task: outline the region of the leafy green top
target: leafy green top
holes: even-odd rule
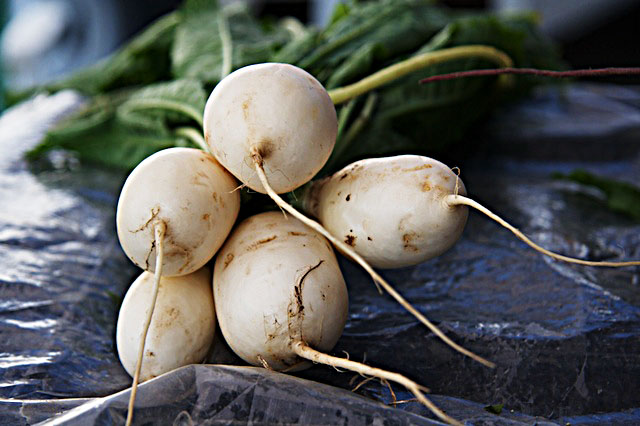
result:
[[[35,90],[54,91],[73,88],[89,96],[87,106],[49,132],[45,140],[28,155],[33,159],[55,149],[71,150],[82,160],[105,166],[130,169],[151,153],[170,146],[199,143],[203,110],[208,92],[228,73],[247,64],[269,61],[287,62],[306,68],[328,88],[343,86],[365,77],[389,65],[421,53],[470,44],[484,44],[497,47],[513,58],[515,65],[557,68],[561,65],[555,49],[538,34],[534,15],[457,14],[425,0],[382,0],[375,2],[350,2],[339,5],[325,29],[306,27],[290,18],[274,23],[255,19],[244,6],[232,5],[221,9],[214,0],[186,0],[181,9],[158,20],[109,58],[64,80]],[[357,158],[410,151],[435,155],[460,140],[465,130],[503,97],[494,77],[467,79],[419,86],[419,79],[435,74],[495,65],[475,57],[426,67],[339,107],[340,131],[336,151],[322,173],[328,173]],[[16,101],[36,92],[32,90],[8,97]],[[529,80],[523,79],[511,89],[525,90]]]

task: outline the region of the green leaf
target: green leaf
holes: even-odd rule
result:
[[[501,414],[504,407],[504,404],[496,404],[492,405],[489,405],[484,407],[485,411],[486,411],[493,414],[499,415]]]
[[[195,121],[201,128],[203,113],[207,95],[200,82],[187,79],[151,85],[132,93],[128,99],[117,108],[117,118],[122,122],[134,127],[152,129],[157,126],[167,129],[175,125],[186,124]]]
[[[43,141],[26,155],[31,159],[40,158],[52,150],[65,150],[74,153],[81,161],[119,169],[130,170],[146,157],[159,150],[174,146],[194,146],[183,137],[177,135],[165,125],[169,119],[167,115],[157,118],[160,125],[154,126],[148,125],[151,118],[146,118],[146,124],[134,123],[129,119],[122,120],[118,110],[131,99],[131,92],[96,97],[87,107],[63,121],[47,133]],[[140,96],[135,92],[132,96]]]
[[[172,51],[172,68],[174,77],[197,79],[213,85],[229,72],[245,65],[268,61],[277,49],[290,39],[290,33],[281,27],[275,27],[269,31],[263,29],[259,22],[252,17],[246,7],[241,4],[232,4],[222,9],[208,9],[196,14],[188,14],[176,30],[176,36]]]
[[[340,146],[345,142],[340,137],[336,143],[340,158],[330,158],[331,165],[345,165],[359,158],[404,153],[418,153],[441,158],[448,153],[453,153],[452,147],[459,152],[475,148],[473,139],[464,140],[465,132],[509,93],[502,93],[497,89],[495,77],[473,78],[444,81],[422,85],[417,84],[419,80],[428,76],[481,68],[496,67],[493,63],[475,58],[468,58],[434,65],[412,73],[378,89],[378,103],[369,125],[350,141],[348,147]],[[496,46],[514,57],[518,66],[534,66],[543,62],[559,65],[558,56],[535,36],[535,21],[530,14],[506,16],[484,14],[458,17],[422,45],[414,55],[450,47],[479,43]],[[352,76],[345,64],[352,63],[356,68],[359,61],[364,69],[375,62],[375,50],[382,48],[375,45],[368,45],[352,55],[350,60],[334,71],[332,78],[343,80],[339,73],[343,72]],[[524,92],[529,86],[529,81],[518,78],[514,93]],[[537,51],[545,53],[544,58],[537,58],[532,54]]]
[[[353,81],[381,67],[389,59],[412,51],[423,45],[430,37],[446,25],[450,20],[444,9],[434,7],[431,1],[421,0],[384,0],[377,2],[366,2],[355,4],[348,8],[348,13],[324,30],[321,35],[322,43],[296,64],[306,69],[321,79],[328,89]],[[361,53],[365,49],[371,57],[364,60]]]
[[[554,177],[573,181],[585,185],[600,189],[605,195],[608,208],[616,212],[624,214],[640,222],[640,188],[625,182],[621,182],[595,175],[579,169],[572,172],[568,175],[556,174]]]
[[[534,67],[550,69],[562,68],[563,64],[559,59],[559,54],[554,45],[537,31],[537,15],[530,13],[511,13],[509,14],[485,14],[459,17],[448,25],[445,29],[422,48],[419,52],[430,51],[450,47],[472,44],[481,44],[490,45],[506,53],[511,57],[516,67]]]
[[[329,20],[328,26],[330,27],[350,13],[351,7],[352,5],[345,2],[338,2],[335,6],[331,16]]]
[[[270,61],[274,62],[289,63],[295,63],[301,60],[311,52],[318,44],[320,40],[319,37],[319,31],[312,28],[307,30],[303,36],[296,37],[291,40],[279,50],[273,54]]]
[[[181,8],[182,13],[189,14],[197,14],[217,9],[218,7],[218,0],[185,0],[182,5]]]

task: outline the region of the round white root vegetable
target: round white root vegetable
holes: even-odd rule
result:
[[[267,212],[250,217],[241,223],[231,234],[216,258],[213,279],[214,297],[220,328],[228,344],[242,358],[252,365],[261,365],[265,362],[275,370],[290,369],[300,361],[291,348],[293,340],[303,340],[315,348],[326,351],[333,347],[341,335],[347,319],[348,301],[346,285],[331,246],[322,236],[295,219],[286,219],[281,212]]]
[[[240,208],[240,194],[234,190],[238,185],[235,179],[209,154],[197,149],[185,148],[171,148],[157,152],[140,163],[127,178],[119,198],[116,215],[117,231],[121,246],[129,258],[143,270],[155,271],[156,242],[154,235],[154,225],[163,222],[166,228],[163,276],[183,275],[196,271],[208,262],[222,244],[232,228]]]
[[[240,206],[240,195],[235,189],[238,183],[211,155],[200,150],[187,148],[170,148],[154,154],[140,163],[128,177],[123,187],[118,203],[116,216],[117,232],[122,248],[133,262],[147,271],[154,272],[151,307],[147,313],[139,346],[137,362],[134,374],[126,424],[131,425],[135,399],[141,370],[147,334],[155,308],[161,277],[185,275],[198,270],[210,260],[225,240],[235,222]]]
[[[214,267],[213,289],[217,316],[221,331],[232,350],[250,364],[276,370],[295,371],[309,366],[308,360],[354,371],[362,374],[394,381],[406,387],[423,403],[442,419],[453,424],[460,424],[440,410],[421,393],[421,386],[401,375],[326,354],[338,341],[347,319],[348,299],[345,283],[330,244],[318,233],[294,218],[288,219],[279,212],[267,212],[248,218],[234,230],[218,254]]]
[[[465,187],[452,170],[441,162],[425,157],[414,155],[404,155],[395,157],[361,160],[350,165],[330,177],[313,183],[304,197],[304,209],[317,218],[330,233],[340,237],[374,267],[393,268],[417,264],[441,254],[453,246],[462,234],[468,215],[467,209],[450,206],[444,200],[444,196],[457,192],[465,196]]]
[[[359,255],[352,248],[335,237],[318,223],[306,217],[283,200],[278,194],[295,189],[308,181],[324,165],[334,144],[337,131],[337,117],[329,96],[322,86],[306,71],[287,64],[269,63],[248,66],[234,72],[222,80],[212,92],[205,107],[204,120],[205,137],[212,153],[226,167],[247,186],[259,192],[265,192],[283,209],[325,237],[343,253],[351,258],[366,270],[377,284],[383,288],[405,308],[452,348],[490,367],[495,365],[456,344],[448,338],[423,315],[414,308]]]
[[[250,188],[261,193],[266,192],[257,175],[254,166],[254,154],[259,154],[264,163],[264,169],[270,184],[277,193],[288,192],[309,181],[325,164],[334,146],[337,133],[337,118],[334,106],[325,89],[313,76],[300,68],[288,64],[276,63],[265,63],[244,67],[232,73],[221,81],[212,92],[205,106],[203,125],[206,140],[212,153],[224,167]]]
[[[201,362],[205,357],[213,341],[216,322],[211,284],[211,271],[205,267],[193,273],[177,277],[161,277],[157,302],[146,340],[145,349],[140,377],[140,381],[144,381],[185,365]],[[116,341],[119,358],[127,373],[134,376],[140,343],[143,333],[143,323],[151,307],[153,297],[152,290],[154,275],[149,272],[143,272],[134,282],[128,290],[123,300],[119,313],[116,331]]]
[[[392,157],[360,160],[351,164],[329,177],[313,183],[303,195],[304,210],[316,217],[329,232],[339,236],[371,265],[382,268],[394,268],[418,264],[441,254],[453,246],[462,234],[468,214],[467,206],[477,209],[510,230],[519,238],[537,251],[558,260],[592,266],[610,266],[614,267],[640,265],[638,261],[615,262],[582,260],[561,255],[542,248],[533,242],[520,231],[478,203],[466,197],[465,187],[457,174],[444,164],[431,158],[414,155],[403,155]]]

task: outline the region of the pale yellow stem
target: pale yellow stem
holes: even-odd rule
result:
[[[132,422],[134,406],[142,363],[147,334],[150,326],[157,299],[162,270],[164,254],[163,246],[163,242],[166,230],[166,223],[159,221],[154,224],[156,258],[151,305],[143,326],[143,331],[139,345],[138,354],[128,407],[126,426],[130,426]]]
[[[632,266],[636,266],[640,265],[640,261],[624,261],[620,262],[600,261],[591,261],[574,258],[558,254],[550,251],[538,245],[531,240],[519,230],[477,202],[464,196],[458,195],[448,195],[445,201],[451,206],[464,205],[475,208],[515,234],[517,237],[535,250],[545,255],[561,261],[589,266],[621,267]]]
[[[271,187],[264,171],[262,158],[258,152],[257,148],[252,149],[252,156],[257,174],[263,186],[267,193],[279,207],[322,235],[326,238],[343,253],[361,266],[373,279],[377,283],[387,291],[394,299],[442,340],[448,345],[457,351],[489,367],[494,368],[495,364],[464,348],[454,342],[407,301],[389,284],[359,255],[347,244],[336,238],[319,223],[307,217],[298,211],[280,197]]]
[[[408,58],[376,72],[355,83],[328,91],[334,104],[339,104],[404,76],[415,71],[437,64],[459,59],[472,58],[486,59],[495,63],[501,67],[509,67],[513,65],[511,58],[503,52],[493,47],[484,45],[465,45],[428,52]]]
[[[371,376],[395,382],[403,386],[415,395],[417,399],[434,413],[438,417],[449,424],[456,425],[462,425],[462,423],[450,417],[435,405],[434,403],[424,396],[421,390],[425,388],[415,382],[400,374],[377,368],[371,367],[361,363],[346,359],[332,356],[318,351],[310,347],[301,341],[296,341],[292,346],[295,353],[299,356],[314,362],[338,368],[338,367],[358,373],[364,376]]]

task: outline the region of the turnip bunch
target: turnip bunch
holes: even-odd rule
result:
[[[287,192],[299,187],[307,182],[322,168],[334,145],[337,131],[337,119],[335,110],[328,93],[316,79],[302,69],[286,64],[269,63],[247,66],[230,74],[214,88],[206,104],[203,119],[205,139],[212,153],[230,172],[251,189],[269,195],[281,208],[324,236],[343,253],[358,263],[370,274],[374,281],[445,342],[458,351],[488,366],[494,364],[456,344],[408,302],[359,255],[348,245],[334,236],[318,223],[306,217],[282,199],[277,193]]]

